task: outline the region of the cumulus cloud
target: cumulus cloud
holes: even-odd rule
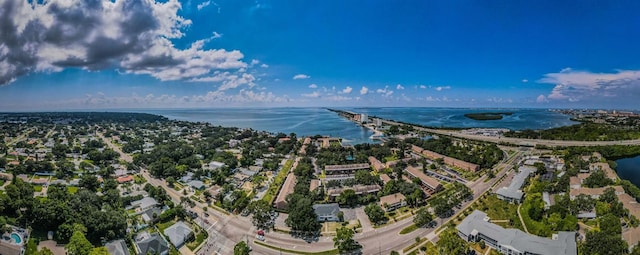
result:
[[[528,83],[528,79],[524,79],[523,78],[522,83]]]
[[[349,94],[351,93],[353,89],[349,86],[348,86],[342,90],[341,93],[344,94]]]
[[[314,91],[314,92],[306,94],[302,94],[303,97],[314,98],[318,98],[320,97],[320,93],[318,91]]]
[[[314,89],[318,88],[319,87],[315,84],[311,84],[307,87]]]
[[[363,86],[362,87],[360,90],[360,95],[364,95],[368,94],[369,89],[367,87]]]
[[[396,89],[397,90],[404,90],[405,89],[404,86],[400,85],[402,84],[397,84]]]
[[[436,89],[434,90],[438,91],[447,90],[452,88],[449,86],[438,86],[434,88]]]
[[[203,2],[197,5],[197,9],[200,10],[210,5],[211,3],[211,1],[207,1]]]
[[[389,86],[387,86],[383,89],[378,89],[375,91],[379,94],[381,94],[386,97],[391,96],[394,92],[387,87]]]
[[[178,0],[170,0],[159,2],[152,0],[131,1],[127,0],[102,1],[96,0],[59,0],[41,1],[7,0],[0,3],[0,78],[0,84],[6,84],[23,75],[33,72],[58,72],[71,67],[93,70],[115,68],[126,73],[147,74],[161,80],[191,79],[208,75],[217,70],[243,69],[248,65],[242,61],[243,54],[237,50],[229,51],[222,49],[205,49],[204,44],[211,39],[198,40],[185,49],[177,49],[170,40],[184,37],[183,29],[190,25],[191,21],[178,15],[181,5]]]
[[[428,88],[427,87],[426,85],[420,85],[419,88],[424,89]]]
[[[548,102],[547,98],[543,95],[542,94],[540,95],[536,98],[536,102],[539,103],[543,103]]]
[[[566,68],[557,73],[553,73],[545,74],[543,78],[537,81],[540,83],[554,84],[553,90],[545,97],[550,100],[566,100],[572,102],[584,100],[601,100],[604,98],[627,98],[629,99],[640,96],[640,70],[617,70],[612,73],[596,73],[585,71],[578,71],[570,68]]]
[[[212,33],[212,37],[210,38],[215,39],[220,38],[224,35],[215,31]]]
[[[264,64],[262,64],[259,66],[263,68],[267,68],[270,66],[268,65],[263,63]]]
[[[305,74],[298,74],[294,76],[293,77],[294,80],[301,79],[306,79],[310,78],[310,76]]]

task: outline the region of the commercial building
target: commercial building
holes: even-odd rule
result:
[[[526,166],[521,166],[518,173],[514,177],[511,182],[509,186],[500,188],[496,193],[498,198],[506,201],[518,203],[522,202],[522,200],[524,193],[520,190],[524,184],[531,173],[535,173],[536,169],[532,167]]]
[[[531,255],[535,254],[542,255],[577,255],[577,250],[575,238],[576,232],[560,232],[556,234],[550,239],[528,234],[518,229],[506,229],[496,224],[490,223],[486,213],[481,211],[475,210],[460,223],[457,227],[458,235],[464,240],[468,242],[477,242],[481,241],[503,254],[524,255]]]
[[[315,204],[314,203],[313,208],[317,216],[317,220],[320,222],[334,221],[339,221],[338,212],[339,214],[340,210],[338,203],[333,203],[331,204]]]

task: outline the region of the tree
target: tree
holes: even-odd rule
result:
[[[385,213],[381,207],[376,203],[372,203],[368,205],[367,205],[364,210],[367,215],[372,223],[377,224],[378,224],[387,220]]]
[[[458,236],[454,228],[449,228],[443,232],[440,236],[440,238],[437,243],[437,249],[439,255],[461,255],[466,254],[469,249],[468,244]]]
[[[175,182],[176,182],[175,178],[172,176],[170,176],[165,179],[165,180],[167,183],[169,187],[173,187]]]
[[[287,197],[289,208],[289,215],[285,221],[287,226],[291,227],[292,231],[305,233],[307,234],[316,233],[320,229],[321,225],[317,220],[317,216],[312,206],[313,203],[311,199],[306,197],[303,197],[297,194],[292,194]]]
[[[271,219],[272,212],[272,208],[269,203],[263,200],[257,200],[249,203],[248,207],[247,207],[249,211],[253,214],[252,219],[253,224],[257,227],[266,229],[270,227],[273,223]]]
[[[450,212],[453,206],[449,203],[448,199],[447,199],[442,196],[441,196],[432,200],[430,204],[433,209],[435,214],[439,216],[441,216],[445,215]]]
[[[581,254],[592,254],[609,255],[626,254],[628,250],[628,246],[626,242],[618,235],[611,235],[606,233],[602,231],[589,231],[586,235],[586,240],[583,245],[579,246],[582,250]]]
[[[600,217],[599,222],[600,231],[607,234],[608,235],[620,235],[622,230],[622,228],[619,217],[617,217],[610,213]]]
[[[426,225],[432,221],[433,221],[433,217],[428,211],[426,208],[421,208],[417,213],[413,220],[413,221],[415,225],[420,227]]]
[[[100,184],[96,176],[92,174],[84,174],[81,179],[79,185],[80,183],[80,186],[85,188],[90,191],[94,192],[97,191],[98,187],[100,187]]]
[[[54,254],[51,250],[46,247],[43,247],[42,250],[38,251],[37,254],[38,255],[54,255]]]
[[[234,255],[248,255],[250,252],[250,247],[244,242],[246,241],[241,241],[234,246]]]
[[[336,247],[340,253],[350,253],[358,250],[363,247],[357,242],[353,239],[354,231],[350,228],[343,227],[336,230],[336,235],[333,239],[334,243],[334,247]]]
[[[106,247],[102,246],[102,247],[93,248],[89,254],[90,255],[109,255],[108,251]]]
[[[340,205],[344,205],[349,207],[353,207],[357,205],[358,201],[358,197],[356,193],[353,189],[345,189],[336,200]]]
[[[83,232],[79,230],[75,230],[69,241],[69,242],[65,247],[67,251],[67,254],[72,255],[89,255],[92,249],[93,249],[93,245],[87,240]]]

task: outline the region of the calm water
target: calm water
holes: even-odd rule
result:
[[[326,135],[342,137],[345,142],[353,144],[373,141],[369,139],[372,132],[323,108],[243,108],[241,109],[197,109],[175,110],[145,110],[145,112],[162,115],[171,119],[207,122],[217,125],[246,128],[250,128],[272,132],[295,133],[301,136],[314,135]],[[344,108],[344,109],[373,116],[436,127],[454,127],[467,128],[474,127],[497,128],[506,128],[515,130],[530,129],[544,129],[575,124],[577,122],[569,121],[569,116],[542,109],[473,109],[451,108]],[[502,120],[486,121],[474,121],[463,116],[467,113],[490,112],[507,112],[514,112],[509,116],[505,116]]]
[[[640,156],[635,156],[637,157],[621,159],[616,161],[617,165],[616,171],[620,178],[628,180],[640,188]]]

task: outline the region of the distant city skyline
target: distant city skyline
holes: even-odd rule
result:
[[[640,21],[638,1],[401,1],[310,1],[132,0],[93,1],[79,0],[52,0],[48,1],[6,0],[0,3],[0,111],[160,108],[254,107],[473,107],[522,108],[591,108],[640,110]]]

